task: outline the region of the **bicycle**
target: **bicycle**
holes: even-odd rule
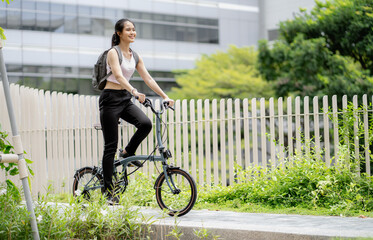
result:
[[[162,103],[159,111],[155,110],[150,99],[146,98],[143,104],[146,107],[150,107],[156,118],[156,136],[157,144],[150,155],[137,155],[123,158],[120,153],[118,157],[114,162],[114,171],[113,175],[114,189],[115,193],[124,193],[128,184],[128,176],[137,171],[146,161],[155,162],[162,162],[162,171],[156,180],[154,186],[157,203],[162,210],[165,208],[170,216],[182,216],[188,213],[193,207],[196,201],[197,195],[197,188],[194,180],[189,173],[179,167],[168,165],[167,160],[172,157],[170,150],[166,149],[163,145],[161,132],[162,128],[161,121],[167,127],[165,123],[162,121],[161,116],[166,109],[170,108],[167,102]],[[73,196],[83,195],[85,199],[89,200],[94,193],[104,194],[103,177],[103,171],[101,167],[93,166],[87,166],[77,170],[74,176],[73,187]],[[131,162],[136,160],[142,161],[141,166],[138,167],[129,174],[127,174],[127,168]],[[156,157],[155,152],[158,147],[160,155]],[[96,129],[101,128],[96,126]]]

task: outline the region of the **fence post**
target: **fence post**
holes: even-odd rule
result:
[[[33,207],[31,195],[28,183],[28,176],[26,162],[23,155],[23,148],[21,138],[18,132],[17,126],[12,103],[10,95],[9,84],[6,72],[5,63],[3,58],[2,47],[2,42],[0,39],[0,67],[3,85],[4,93],[7,105],[8,111],[12,132],[14,149],[16,154],[0,154],[0,162],[14,162],[18,163],[19,173],[23,188],[26,201],[27,208],[30,214],[30,221],[32,229],[33,238],[39,240],[39,234],[37,224]]]

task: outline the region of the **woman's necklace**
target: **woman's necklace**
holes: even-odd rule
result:
[[[124,57],[128,62],[131,61],[132,56],[132,52],[128,52],[130,53],[126,52],[122,54],[124,55]]]

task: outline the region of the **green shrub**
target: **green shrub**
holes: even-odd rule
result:
[[[306,155],[302,153],[298,153],[290,159],[292,160],[287,159],[284,164],[272,169],[266,169],[259,167],[250,167],[244,170],[239,168],[237,178],[238,183],[227,187],[216,186],[206,193],[206,191],[200,191],[200,201],[210,203],[223,204],[230,201],[238,199],[240,204],[254,203],[268,206],[276,208],[281,207],[322,208],[326,208],[330,209],[331,213],[343,210],[354,211],[373,211],[373,178],[357,172],[353,159],[350,159],[349,154],[342,154],[345,149],[342,145],[341,150],[340,159],[336,165],[328,167],[322,159],[318,158],[316,153],[312,152]]]

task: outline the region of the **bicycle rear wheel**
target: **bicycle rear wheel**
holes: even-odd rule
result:
[[[87,167],[80,170],[80,171],[75,174],[73,184],[73,196],[77,197],[78,196],[83,196],[86,200],[90,200],[92,197],[96,195],[100,196],[104,191],[103,184],[103,176],[96,171],[90,167]]]
[[[155,185],[156,195],[157,202],[161,209],[167,209],[170,216],[182,216],[189,212],[193,207],[195,203],[197,195],[197,188],[195,183],[192,177],[188,173],[181,169],[175,168],[167,170],[170,185],[174,188],[171,182],[173,182],[177,192],[173,192],[168,185],[164,173],[161,173],[157,180]]]

